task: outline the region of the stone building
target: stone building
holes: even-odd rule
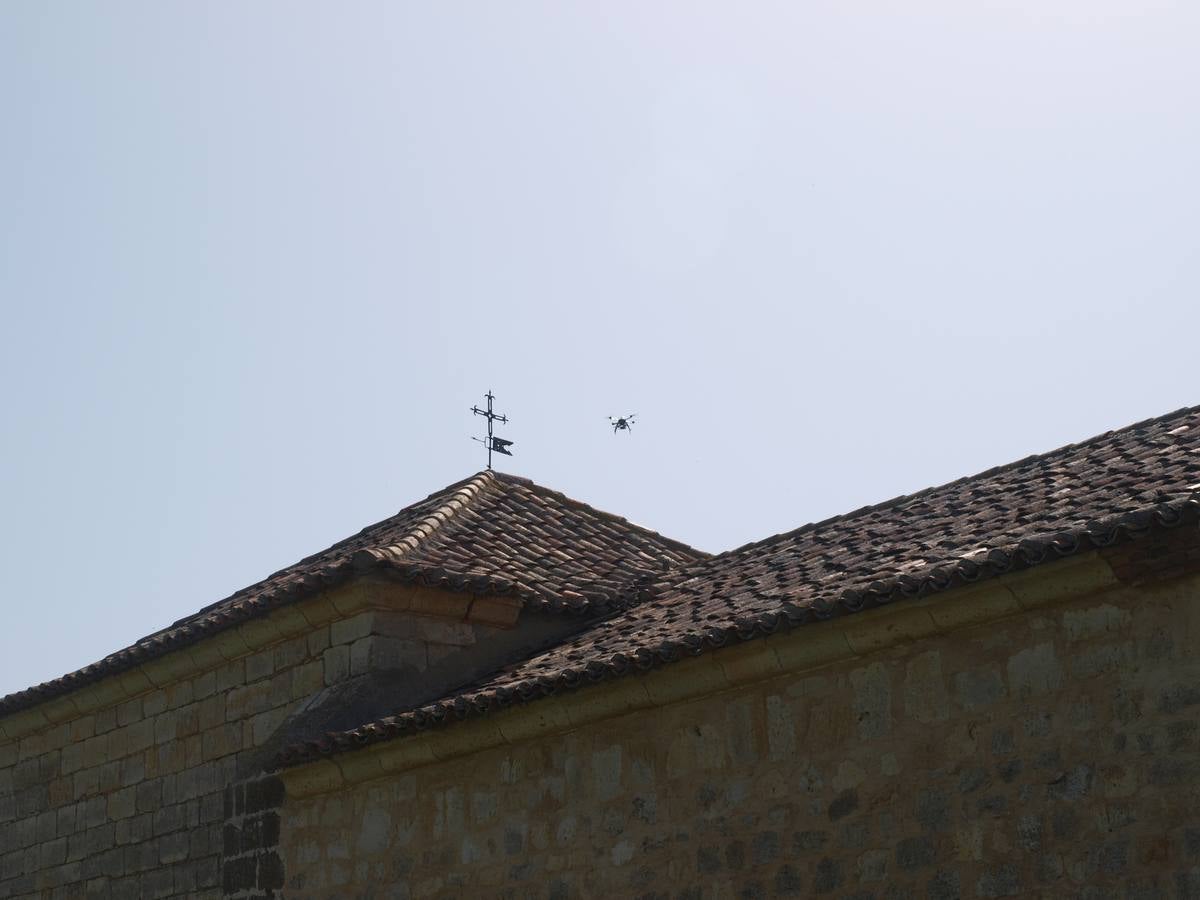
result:
[[[516,477],[484,472],[82,670],[0,700],[0,897],[828,897],[881,900],[972,897],[1200,898],[1200,409],[1196,407],[711,557]]]

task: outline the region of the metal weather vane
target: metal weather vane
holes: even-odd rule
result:
[[[493,411],[493,404],[494,396],[490,390],[485,395],[487,402],[486,410],[473,406],[471,409],[474,414],[484,416],[487,420],[487,438],[471,438],[486,445],[488,453],[487,469],[492,469],[492,451],[505,455],[512,456],[512,452],[508,449],[514,442],[493,436],[493,422],[508,423],[507,417]]]

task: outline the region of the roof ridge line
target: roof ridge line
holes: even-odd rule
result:
[[[1022,466],[1041,459],[1047,459],[1066,452],[1089,446],[1113,435],[1152,425],[1164,424],[1176,418],[1191,414],[1200,413],[1200,405],[1182,408],[1158,416],[1152,417],[1118,428],[1109,430],[1080,441],[1069,443],[1042,453],[1036,453],[1008,463],[996,466],[937,485],[932,485],[908,494],[903,494],[878,503],[865,505],[857,509],[821,520],[804,524],[794,529],[769,536],[711,556],[711,560],[723,559],[746,551],[770,546],[776,542],[839,522],[877,511],[885,510],[924,496],[934,491],[949,488]],[[699,567],[706,560],[693,564]]]
[[[488,486],[496,482],[496,474],[489,469],[450,487],[457,487],[440,506],[419,522],[405,535],[395,542],[385,546],[359,549],[350,558],[355,566],[368,565],[382,561],[397,562],[416,549],[466,508],[472,505]]]
[[[499,472],[492,472],[496,479],[518,483],[543,494],[551,496],[568,507],[584,510],[608,521],[629,527],[659,540],[679,550],[699,556],[701,561],[713,558],[714,554],[696,548],[618,515],[598,508],[570,496],[562,492],[537,483],[528,477]]]

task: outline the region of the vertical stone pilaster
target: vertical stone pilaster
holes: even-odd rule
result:
[[[279,854],[280,811],[284,801],[285,791],[282,781],[273,775],[248,779],[226,787],[224,801],[225,819],[222,835],[223,842],[221,863],[223,897],[233,900],[267,900],[274,897],[284,884],[283,862]]]

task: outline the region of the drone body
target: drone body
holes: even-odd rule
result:
[[[636,414],[631,414],[623,417],[614,417],[610,416],[609,420],[613,427],[614,434],[621,430],[632,432],[632,426],[635,422]]]

